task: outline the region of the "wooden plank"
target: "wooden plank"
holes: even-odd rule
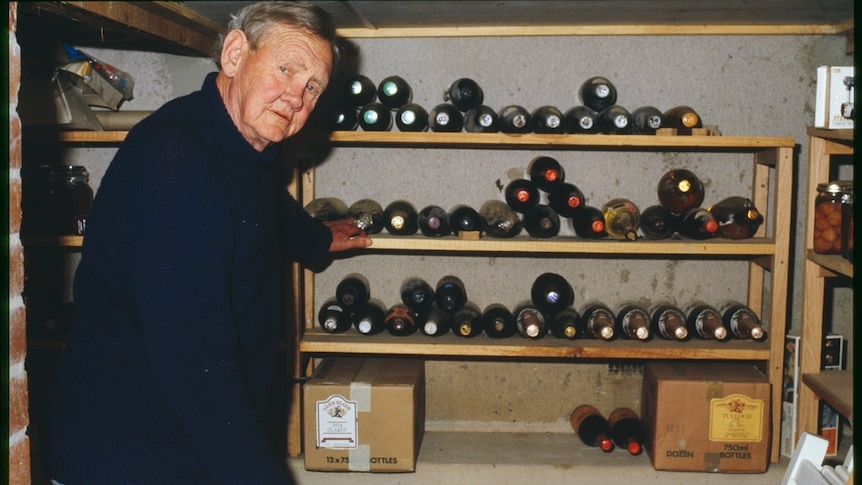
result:
[[[847,371],[829,370],[817,373],[803,374],[802,379],[803,383],[813,390],[816,395],[826,402],[844,417],[852,420],[853,406],[853,391],[854,387],[853,380],[853,371]]]
[[[839,255],[825,255],[815,253],[813,249],[806,249],[806,256],[809,260],[814,262],[825,269],[829,270],[829,273],[822,273],[821,276],[834,276],[837,274],[852,278],[854,277],[854,264],[848,260]]]

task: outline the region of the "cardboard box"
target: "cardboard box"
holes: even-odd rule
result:
[[[818,66],[817,71],[817,80],[815,100],[815,121],[814,126],[818,128],[835,129],[854,129],[855,109],[854,103],[855,95],[854,66]]]
[[[304,457],[306,470],[328,471],[413,472],[424,432],[425,408],[424,361],[415,359],[383,359],[339,358],[323,360],[303,387]]]
[[[826,456],[830,457],[837,456],[839,443],[841,438],[841,430],[842,421],[839,413],[826,402],[820,401],[819,434],[828,441]],[[842,335],[837,335],[831,334],[824,337],[821,355],[821,367],[824,371],[833,370],[843,370],[845,341]]]
[[[747,473],[765,472],[768,466],[771,440],[771,386],[766,377],[754,365],[741,363],[675,362],[650,362],[645,365],[642,398],[642,418],[647,429],[646,447],[654,467],[659,470]]]

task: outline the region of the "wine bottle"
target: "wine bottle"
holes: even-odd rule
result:
[[[499,119],[497,113],[492,109],[485,105],[479,105],[468,110],[464,115],[464,131],[475,133],[496,133],[500,131],[499,124]]]
[[[502,304],[498,303],[492,303],[483,310],[482,317],[482,328],[487,336],[493,338],[507,338],[512,336],[517,331],[514,316],[510,310]]]
[[[469,78],[460,78],[453,82],[444,93],[444,101],[448,101],[462,112],[465,112],[484,103],[484,96],[483,91],[477,82]]]
[[[649,340],[651,336],[650,327],[650,317],[648,312],[641,306],[634,303],[625,303],[619,308],[616,314],[616,333],[626,338],[644,341]]]
[[[482,313],[480,308],[473,301],[467,301],[462,307],[453,314],[452,319],[452,330],[457,336],[467,338],[474,337],[482,333]]]
[[[542,311],[548,314],[555,314],[569,307],[574,304],[574,290],[568,281],[562,276],[556,273],[547,272],[538,276],[534,281],[531,287],[531,301]]]
[[[561,223],[559,215],[549,206],[544,204],[540,204],[524,212],[523,218],[523,225],[528,234],[535,238],[550,238],[558,235],[560,230]]]
[[[448,213],[440,207],[432,204],[425,207],[419,212],[417,220],[420,232],[425,236],[430,237],[438,237],[445,236],[451,233],[449,217]]]
[[[703,184],[699,177],[692,172],[686,169],[672,169],[664,174],[659,180],[657,189],[658,197],[660,204],[675,213],[682,213],[689,209],[700,206],[703,202],[705,193]]]
[[[639,227],[645,238],[653,240],[658,240],[671,238],[676,232],[676,216],[668,209],[660,204],[656,204],[648,207],[642,211],[640,219]]]
[[[384,226],[384,211],[378,202],[372,199],[360,199],[352,204],[348,209],[348,217],[353,217],[355,225],[369,235],[375,234],[381,232]]]
[[[535,184],[538,189],[549,193],[554,187],[565,182],[565,172],[562,166],[556,159],[546,156],[537,156],[528,165],[527,171],[529,175],[529,179]]]
[[[640,222],[640,212],[638,208],[634,203],[627,199],[621,198],[615,198],[604,204],[601,210],[604,217],[605,225],[605,229],[610,237],[617,239],[622,239],[632,241],[636,240],[638,236],[637,232]]]
[[[677,232],[684,238],[699,240],[704,240],[714,237],[718,228],[718,224],[713,215],[706,209],[699,207],[695,207],[678,216],[677,223]]]
[[[685,312],[686,316],[686,324],[689,334],[694,335],[702,339],[724,341],[729,337],[729,332],[723,323],[721,314],[712,306],[700,301],[695,301],[688,306]]]
[[[595,76],[584,81],[579,90],[579,95],[583,104],[596,112],[599,112],[606,108],[615,104],[617,99],[617,91],[615,87],[607,78],[600,76]]]
[[[504,195],[507,205],[517,212],[523,213],[539,204],[540,200],[540,194],[537,185],[528,179],[515,179],[508,183],[504,189]]]
[[[523,228],[523,224],[517,213],[503,201],[492,199],[483,203],[479,210],[480,217],[482,218],[483,230],[488,236],[499,238],[510,238],[519,234]]]
[[[548,194],[548,203],[560,217],[573,217],[576,212],[586,204],[585,199],[581,190],[573,184],[565,182],[553,187]]]
[[[395,117],[395,123],[399,130],[403,132],[423,132],[428,130],[429,113],[421,106],[415,103],[409,103],[398,108]]]
[[[609,415],[608,420],[610,432],[610,436],[616,446],[625,449],[632,455],[639,455],[642,451],[646,432],[643,424],[635,411],[626,407],[621,407],[616,409]]]
[[[358,111],[355,107],[344,104],[337,104],[326,109],[326,120],[324,121],[326,128],[335,131],[354,131],[358,126]]]
[[[571,216],[571,224],[575,234],[579,237],[587,239],[597,239],[609,236],[605,229],[605,225],[604,216],[600,209],[592,206],[584,205],[581,209],[577,210],[575,214]]]
[[[418,230],[418,214],[414,206],[408,201],[401,199],[392,202],[384,209],[384,225],[389,234],[401,236],[414,235]]]
[[[658,303],[650,310],[651,320],[651,326],[655,334],[664,339],[682,341],[686,340],[689,336],[686,320],[686,315],[677,307],[669,303]]]
[[[540,134],[560,134],[564,133],[564,129],[562,121],[563,115],[559,109],[553,106],[545,105],[534,110],[531,115],[531,120],[533,131]]]
[[[415,312],[420,313],[427,311],[435,302],[434,290],[428,282],[418,276],[413,276],[404,280],[400,288],[400,294],[402,302],[408,307]]]
[[[509,105],[500,110],[498,117],[500,125],[500,131],[504,133],[529,133],[532,129],[532,118],[530,112],[523,107],[518,105]]]
[[[599,112],[598,117],[599,132],[605,134],[628,134],[632,133],[632,114],[625,108],[618,105],[613,105]]]
[[[602,451],[609,452],[613,450],[614,444],[609,435],[610,434],[609,423],[603,416],[593,405],[583,404],[574,409],[570,417],[570,423],[572,428],[578,435],[582,442],[588,446],[595,447],[599,447]]]
[[[404,304],[398,303],[389,308],[384,318],[384,324],[387,330],[391,335],[398,336],[407,336],[411,335],[417,331],[416,313]]]
[[[350,273],[341,280],[336,288],[336,301],[347,310],[352,310],[364,304],[370,297],[370,285],[366,277],[358,273]]]
[[[556,338],[574,339],[580,337],[582,333],[581,324],[581,315],[572,307],[568,307],[559,312],[552,315],[550,319],[549,330]]]
[[[377,97],[379,102],[384,106],[390,110],[396,110],[412,101],[412,91],[411,87],[404,79],[397,75],[393,75],[382,80],[378,86],[377,91]]]
[[[636,109],[631,113],[632,119],[632,133],[640,135],[655,135],[658,129],[662,128],[662,123],[663,113],[654,106],[643,106]]]
[[[375,102],[366,105],[361,108],[359,112],[359,125],[366,131],[390,131],[392,124],[392,115],[390,110],[380,103]]]
[[[605,340],[612,340],[615,336],[615,317],[611,309],[603,303],[597,302],[586,303],[581,312],[585,332],[588,336]]]
[[[458,132],[462,131],[463,125],[463,115],[454,105],[446,103],[435,105],[429,114],[429,128],[435,132]]]
[[[386,308],[380,300],[371,297],[366,303],[351,314],[351,318],[354,326],[361,335],[373,335],[382,332],[386,327],[384,323],[386,312]]]
[[[349,217],[348,206],[340,199],[333,197],[322,197],[311,200],[303,209],[313,218],[320,221],[330,221]]]
[[[546,323],[544,314],[530,301],[523,301],[517,305],[513,311],[517,330],[520,335],[527,338],[536,339],[542,338],[548,332],[548,327]]]
[[[751,199],[739,196],[732,196],[721,200],[707,209],[713,215],[719,225],[715,235],[722,238],[733,239],[743,239],[753,237],[763,222],[765,217],[756,209]]]
[[[478,212],[473,208],[465,204],[459,204],[451,208],[449,214],[451,230],[453,234],[458,235],[462,232],[477,232],[481,233],[482,229],[482,219]]]
[[[375,101],[377,93],[375,84],[366,76],[358,73],[352,75],[346,79],[344,91],[341,98],[346,104],[355,108],[359,108]]]
[[[323,330],[328,333],[341,333],[349,329],[351,325],[350,316],[350,312],[346,309],[334,298],[330,298],[322,305],[318,313],[318,322]]]
[[[662,119],[662,126],[677,129],[677,134],[691,134],[693,129],[702,127],[702,121],[699,115],[693,109],[688,106],[676,106],[664,112]]]
[[[446,275],[439,280],[434,291],[435,301],[436,305],[443,311],[451,314],[458,310],[466,303],[467,299],[466,289],[461,279],[453,275]]]
[[[443,335],[449,332],[452,326],[451,315],[443,311],[436,306],[433,306],[418,316],[418,325],[419,329],[424,335],[434,337]]]
[[[744,304],[736,301],[727,301],[717,306],[717,311],[721,313],[724,326],[728,328],[735,337],[741,339],[750,339],[760,341],[766,339],[766,332],[762,326],[760,320],[751,308]]]
[[[563,124],[565,133],[574,134],[593,134],[599,132],[598,117],[598,113],[587,107],[582,105],[573,107],[564,113],[563,120]]]

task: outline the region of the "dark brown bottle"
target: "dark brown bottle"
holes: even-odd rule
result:
[[[531,113],[521,106],[517,105],[509,105],[500,110],[498,117],[500,125],[500,131],[504,133],[528,133],[532,131],[532,118]]]
[[[579,95],[583,104],[596,112],[600,111],[615,104],[617,100],[617,91],[615,87],[607,78],[600,76],[595,76],[586,80],[581,86],[579,90]]]
[[[517,212],[523,213],[539,204],[540,200],[540,195],[538,187],[531,180],[523,179],[515,179],[508,183],[504,189],[504,195],[507,205]]]
[[[610,436],[616,446],[625,449],[632,455],[639,455],[642,451],[646,432],[643,424],[635,411],[626,407],[621,407],[616,409],[609,415],[608,420],[610,431]]]
[[[570,283],[562,276],[556,273],[547,272],[538,276],[534,281],[531,287],[531,301],[542,311],[548,314],[555,314],[569,307],[574,304],[574,291]]]
[[[606,340],[611,340],[615,338],[615,315],[608,306],[598,302],[592,302],[585,305],[581,312],[584,325],[584,329],[587,336],[594,338]]]
[[[523,228],[522,222],[517,213],[506,203],[502,201],[493,199],[485,202],[479,209],[479,213],[483,223],[483,230],[489,237],[502,238],[510,238],[518,235]]]
[[[357,73],[347,78],[344,85],[343,99],[346,104],[355,108],[358,108],[374,102],[377,94],[375,85],[367,76]]]
[[[345,308],[334,298],[330,298],[322,305],[318,313],[318,321],[322,329],[328,333],[341,333],[347,330],[351,327],[350,312]]]
[[[483,91],[480,86],[475,80],[468,78],[460,78],[453,82],[450,86],[444,93],[444,100],[449,102],[463,112],[480,105],[484,102],[484,96]]]
[[[395,123],[399,130],[403,132],[423,132],[428,130],[428,124],[429,114],[423,107],[415,103],[409,103],[400,107],[397,111],[395,117]]]
[[[750,199],[739,196],[732,196],[721,200],[707,209],[713,215],[719,225],[715,236],[730,239],[743,239],[753,237],[765,219]]]
[[[467,301],[467,294],[464,284],[461,279],[453,275],[446,275],[439,280],[435,288],[434,294],[437,307],[448,313],[453,313],[462,307]]]
[[[545,316],[541,310],[530,301],[523,301],[517,305],[513,311],[517,330],[520,335],[527,338],[536,339],[542,338],[548,332],[548,327]]]
[[[384,321],[387,310],[381,301],[371,297],[366,303],[351,314],[352,323],[359,333],[363,335],[374,335],[379,333],[386,329]]]
[[[731,332],[734,337],[741,339],[748,339],[760,341],[766,339],[766,332],[762,326],[760,320],[751,308],[742,303],[734,301],[730,301],[717,305],[718,312],[722,314],[722,320],[724,324]]]
[[[307,204],[304,209],[314,219],[322,221],[329,221],[346,218],[349,214],[347,204],[340,199],[333,197],[322,197],[314,199]]]
[[[324,122],[326,128],[335,131],[354,131],[358,126],[358,111],[355,107],[343,104],[337,104],[326,109],[326,119]]]
[[[383,79],[378,86],[377,91],[377,97],[379,102],[389,110],[396,110],[412,101],[412,88],[401,76],[393,75]]]
[[[570,134],[594,134],[599,132],[598,115],[595,111],[585,106],[576,106],[565,112],[563,118],[564,132]]]
[[[676,232],[676,224],[677,218],[671,211],[662,205],[657,204],[648,207],[641,212],[639,228],[645,238],[653,240],[658,240],[671,238]]]
[[[492,303],[483,310],[482,317],[482,328],[487,336],[493,338],[507,338],[512,336],[517,331],[513,313],[505,306],[499,303]]]
[[[715,236],[718,229],[718,224],[713,215],[708,210],[699,207],[688,210],[680,215],[677,220],[677,232],[683,237],[688,239],[703,240],[711,238]]]
[[[398,303],[389,308],[384,318],[384,324],[387,330],[391,335],[398,336],[407,336],[411,335],[417,331],[417,318],[415,313],[404,304]]]
[[[435,300],[433,287],[425,280],[419,277],[414,276],[404,280],[400,288],[400,294],[402,302],[411,309],[416,312],[420,313],[425,311],[433,305]]]
[[[579,338],[583,332],[580,315],[573,307],[569,307],[557,313],[553,314],[550,318],[549,330],[556,338],[574,339]]]
[[[676,106],[664,112],[662,120],[663,127],[672,128],[677,129],[677,133],[683,135],[691,134],[693,129],[703,127],[701,117],[689,106]]]
[[[662,112],[653,106],[643,106],[636,109],[632,112],[632,133],[642,135],[654,135],[662,126],[662,120],[663,116]]]
[[[651,326],[654,334],[664,339],[682,341],[687,340],[689,336],[685,313],[677,307],[668,303],[660,303],[655,305],[650,311],[651,319]]]
[[[535,238],[550,238],[558,235],[560,230],[561,225],[560,216],[549,206],[544,204],[540,204],[528,210],[523,215],[523,225],[528,234]]]
[[[548,203],[557,213],[560,217],[573,217],[577,210],[581,209],[586,203],[583,193],[576,185],[567,182],[564,182],[553,187],[548,194]]]
[[[642,341],[646,341],[651,338],[649,313],[642,306],[632,303],[622,304],[616,314],[616,332],[622,337]]]
[[[686,317],[686,324],[689,335],[693,335],[702,339],[723,341],[728,339],[729,335],[728,329],[724,326],[721,314],[712,306],[700,301],[690,303],[685,311]]]
[[[538,189],[549,193],[554,187],[565,182],[565,172],[562,166],[556,159],[546,156],[539,156],[532,159],[528,166],[527,171],[529,175],[529,180],[535,184]]]
[[[392,114],[390,110],[380,103],[370,103],[361,108],[358,115],[359,119],[359,125],[366,131],[390,131],[392,124]]]
[[[429,128],[435,132],[460,132],[463,128],[463,115],[453,104],[443,103],[434,107],[429,114]]]
[[[564,134],[563,119],[563,115],[557,107],[546,105],[538,108],[532,112],[531,117],[532,126],[535,133],[544,134]]]
[[[599,132],[605,134],[628,134],[632,133],[632,116],[627,109],[618,105],[613,105],[599,112],[598,117]]]
[[[467,301],[462,307],[453,314],[452,319],[452,330],[455,335],[467,338],[474,337],[482,333],[482,313],[480,308],[472,301]]]
[[[425,236],[430,237],[438,237],[445,236],[451,233],[449,217],[448,213],[441,207],[432,204],[422,209],[418,214],[417,221],[420,232]]]
[[[605,229],[605,225],[604,216],[599,208],[591,206],[585,205],[571,216],[571,224],[575,234],[579,237],[587,239],[596,239],[608,237],[608,234]]]
[[[572,429],[576,432],[583,443],[592,447],[599,447],[602,451],[609,452],[613,450],[614,444],[609,436],[610,432],[609,423],[595,407],[586,403],[575,408],[570,417],[570,422]]]
[[[462,232],[476,232],[481,233],[482,229],[482,221],[481,217],[477,211],[471,207],[465,204],[458,204],[450,209],[449,215],[451,231],[454,235],[458,235]]]
[[[348,209],[348,217],[353,217],[355,225],[369,235],[381,232],[385,225],[384,216],[384,211],[378,202],[372,199],[360,199],[352,204]]]
[[[418,230],[418,214],[414,206],[408,201],[401,199],[392,202],[384,209],[384,225],[388,233],[394,235],[403,236],[415,234]]]
[[[672,169],[664,174],[659,180],[657,188],[658,197],[660,204],[673,212],[678,214],[701,205],[704,199],[705,192],[703,184],[699,177],[692,172],[686,169]]]
[[[354,309],[364,304],[370,297],[370,285],[367,279],[364,275],[357,273],[351,273],[344,277],[339,283],[336,288],[336,299],[339,304],[348,310]]]
[[[492,109],[485,105],[480,105],[469,109],[464,115],[464,131],[474,133],[496,133],[500,131],[499,124],[499,119],[497,113]]]
[[[435,337],[444,335],[451,330],[452,322],[450,314],[441,310],[437,306],[433,306],[426,311],[418,315],[417,325],[421,333],[427,336]]]

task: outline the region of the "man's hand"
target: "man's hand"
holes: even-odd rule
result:
[[[365,232],[357,227],[351,218],[323,222],[330,230],[332,234],[332,242],[329,248],[329,252],[338,252],[353,249],[358,249],[370,246],[372,242],[371,238],[367,236]]]

